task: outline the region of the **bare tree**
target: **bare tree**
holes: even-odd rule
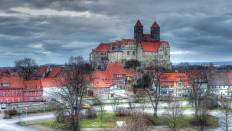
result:
[[[184,109],[178,99],[170,96],[168,98],[168,107],[166,107],[166,110],[164,114],[163,112],[165,119],[164,119],[168,126],[172,131],[176,131],[178,126],[182,126],[184,119],[183,120],[183,115]]]
[[[196,123],[199,127],[201,131],[202,131],[208,127],[209,125],[210,127],[210,122],[209,124],[208,120],[210,116],[210,111],[207,106],[207,102],[209,101],[206,100],[200,101],[200,104],[199,104],[197,116],[196,115],[195,113],[195,121]]]
[[[164,72],[169,71],[165,66],[162,66],[162,61],[160,61],[154,60],[150,62],[145,66],[143,68],[145,73],[144,74],[142,78],[137,81],[137,85],[134,86],[138,88],[142,88],[146,91],[152,105],[154,112],[153,117],[157,117],[157,110],[160,98],[161,84],[161,77]],[[153,100],[154,97],[154,102]]]
[[[232,123],[231,117],[232,117],[231,103],[229,99],[224,99],[223,101],[222,99],[221,105],[222,109],[218,116],[221,120],[220,123],[221,128],[226,131],[229,131],[229,127],[231,127]]]
[[[204,96],[208,95],[207,94],[207,85],[206,87],[207,80],[205,71],[201,70],[188,70],[190,71],[186,71],[186,73],[187,75],[190,88],[190,92],[191,94],[189,96],[192,103],[193,100],[194,104],[195,112],[195,117],[199,116],[198,115],[198,112],[201,101],[203,101]]]
[[[14,66],[21,69],[20,74],[20,76],[21,74],[24,80],[29,80],[36,76],[38,67],[37,63],[35,62],[36,61],[30,58],[23,58],[25,59],[15,60],[14,64],[16,65]]]
[[[68,62],[64,65],[68,68],[61,73],[62,78],[57,78],[53,81],[57,83],[58,88],[53,90],[53,97],[57,97],[58,101],[66,110],[69,114],[71,117],[70,123],[72,131],[76,131],[79,130],[80,111],[82,104],[83,99],[81,98],[85,95],[87,87],[89,86],[90,82],[92,79],[92,69],[89,63],[88,63],[80,56],[76,57],[70,57]]]

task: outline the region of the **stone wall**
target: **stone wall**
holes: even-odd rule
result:
[[[26,107],[27,109],[27,113],[38,112],[40,112],[52,110],[58,109],[57,108],[59,105],[59,103],[52,101],[44,103],[43,102],[33,103],[29,104],[31,103],[20,104],[22,103],[14,103],[8,104],[8,110],[14,109],[19,113],[26,113]]]

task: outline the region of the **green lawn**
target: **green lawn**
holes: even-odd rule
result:
[[[80,124],[80,128],[92,128],[92,125],[95,125],[95,128],[112,128],[116,127],[116,121],[128,121],[125,119],[131,118],[136,119],[136,117],[126,116],[128,117],[118,117],[113,114],[115,113],[106,113],[104,117],[103,116],[102,127],[101,126],[101,122],[100,117],[90,119],[84,118],[81,120]],[[189,117],[179,118],[178,117],[179,122],[177,128],[195,128],[195,126],[191,124],[194,119],[195,118],[191,117],[187,116]],[[164,121],[164,116],[160,115],[158,118],[154,118],[151,116],[145,116],[149,124],[149,125],[153,126],[158,125],[167,125],[167,122]],[[52,127],[58,129],[64,129],[68,127],[68,125],[63,124],[65,123],[60,123],[56,125],[54,125],[54,122],[44,122],[38,124],[44,126],[48,127]],[[211,128],[212,129],[217,127],[218,125],[218,119],[217,117],[213,117],[211,116],[208,121],[209,122],[211,123],[209,128]]]

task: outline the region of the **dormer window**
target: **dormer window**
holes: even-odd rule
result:
[[[27,86],[27,89],[30,89],[30,86]]]
[[[37,89],[40,89],[40,85],[37,85]]]
[[[9,86],[9,83],[3,83],[3,86]]]

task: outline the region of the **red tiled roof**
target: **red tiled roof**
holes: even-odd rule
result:
[[[136,45],[136,43],[134,39],[123,39],[123,40],[126,46],[128,43],[129,42],[133,42],[134,45]]]
[[[161,27],[157,24],[156,20],[151,27]]]
[[[39,73],[36,75],[41,77],[44,73],[45,73],[47,68],[49,67],[47,66],[42,66],[40,69]]]
[[[153,37],[149,34],[143,34],[143,38],[149,38],[149,39]]]
[[[24,90],[26,91],[30,91],[43,90],[41,83],[41,81],[39,80],[30,80],[22,82],[24,83]],[[37,86],[41,86],[40,87],[38,90]],[[28,86],[31,88],[27,89],[27,87]]]
[[[64,85],[63,82],[60,81],[64,81],[64,78],[60,77],[58,78],[41,78],[41,84],[43,88],[46,87],[64,87],[61,85]]]
[[[108,43],[102,43],[100,44],[99,45],[99,46],[92,51],[96,52],[109,52],[110,48],[110,44]]]
[[[138,20],[135,25],[136,26],[143,26],[139,20]]]
[[[126,76],[134,76],[138,73],[136,73],[131,70],[125,70],[126,74]]]
[[[125,70],[123,68],[121,63],[108,63],[108,65],[107,65],[112,73],[113,74],[126,74]]]
[[[166,42],[164,43],[168,46],[166,47],[169,47],[169,45],[167,41],[153,42],[143,41],[141,43],[142,48],[144,52],[157,52],[159,48],[162,43],[162,42]]]
[[[105,71],[93,71],[93,85],[95,88],[98,87],[111,87],[112,83],[112,78],[111,80],[109,72]]]
[[[51,72],[49,73],[48,77],[53,78],[54,77],[58,77],[61,72],[63,68],[61,67],[53,67]]]
[[[116,41],[119,47],[120,46],[121,46],[122,41]]]
[[[0,89],[15,88],[23,88],[24,87],[23,80],[21,77],[0,77],[0,82],[1,84]],[[9,84],[9,86],[3,86],[3,84]]]
[[[180,81],[181,80],[186,82],[183,82],[183,85],[188,85],[188,79],[185,73],[163,73],[160,78],[161,85],[172,86],[174,85],[174,82],[176,82]],[[168,81],[173,83],[162,83],[164,82],[167,81]]]

